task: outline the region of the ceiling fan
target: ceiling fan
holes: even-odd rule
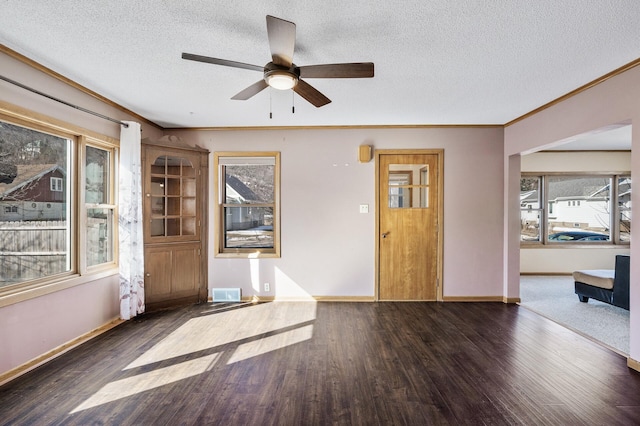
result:
[[[374,76],[374,64],[370,62],[358,63],[346,63],[297,66],[292,61],[295,47],[296,27],[295,23],[267,15],[267,33],[272,56],[272,60],[263,67],[256,65],[187,53],[182,53],[183,59],[263,72],[263,78],[235,95],[230,99],[239,100],[247,100],[260,92],[269,86],[281,90],[293,89],[294,91],[316,107],[322,107],[332,101],[301,78],[370,78]]]

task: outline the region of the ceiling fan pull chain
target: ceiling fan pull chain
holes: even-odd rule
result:
[[[295,114],[295,93],[296,92],[292,91],[292,114]]]
[[[271,120],[272,118],[272,92],[270,89],[269,94],[270,105],[270,109],[269,116]]]

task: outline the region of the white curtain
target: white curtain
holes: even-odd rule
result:
[[[126,122],[128,127],[121,126],[118,204],[119,218],[119,248],[120,314],[122,319],[127,320],[139,314],[144,312],[144,250],[142,212],[142,181],[141,158],[141,131],[140,124],[135,122]]]

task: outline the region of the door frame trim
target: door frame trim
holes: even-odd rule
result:
[[[437,286],[436,301],[443,302],[443,248],[444,200],[444,149],[377,149],[374,151],[375,165],[375,284],[374,301],[380,301],[380,206],[380,157],[383,155],[436,155],[438,169],[437,178],[438,204],[436,229],[437,235],[437,252],[436,256],[437,262],[436,272]]]

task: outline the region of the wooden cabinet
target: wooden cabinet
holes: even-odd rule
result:
[[[143,166],[145,267],[145,302],[147,311],[207,300],[206,212],[207,200],[208,150],[189,146],[176,138],[166,137],[154,142],[143,140],[142,149]]]

